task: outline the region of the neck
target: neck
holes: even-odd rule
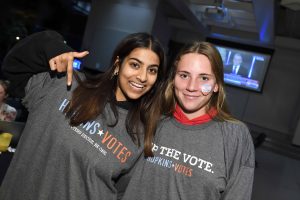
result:
[[[216,116],[217,112],[215,108],[210,109],[208,112],[209,113],[199,114],[191,119],[184,113],[180,107],[181,106],[176,105],[175,111],[174,111],[173,115],[176,120],[183,124],[188,125],[197,125],[202,124],[208,122],[212,120],[212,118]]]

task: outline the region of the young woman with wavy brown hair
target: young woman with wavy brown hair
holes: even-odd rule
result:
[[[153,144],[154,157],[141,158],[138,162],[123,199],[128,200],[150,200],[154,199],[167,200],[192,200],[196,199],[203,200],[250,200],[254,175],[254,149],[252,139],[247,126],[243,123],[231,116],[227,108],[226,103],[223,75],[223,67],[221,57],[217,50],[212,44],[205,42],[195,42],[185,46],[179,53],[171,67],[171,71],[165,89],[165,101],[163,106],[167,116],[160,124],[157,130]]]

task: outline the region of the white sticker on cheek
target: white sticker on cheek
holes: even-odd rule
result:
[[[211,92],[212,88],[213,87],[209,84],[204,84],[201,86],[201,90],[203,93],[207,93]]]

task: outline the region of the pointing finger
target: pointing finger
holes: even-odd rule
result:
[[[73,70],[73,60],[68,59],[70,60],[68,60],[67,73],[67,85],[70,86],[71,86],[72,82]]]

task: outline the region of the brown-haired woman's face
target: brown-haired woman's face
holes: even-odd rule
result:
[[[176,74],[174,80],[174,86],[176,98],[179,105],[188,118],[191,119],[202,115],[206,113],[206,107],[213,93],[218,91],[218,86],[216,82],[215,76],[213,73],[211,64],[208,58],[204,55],[196,53],[187,53],[189,54],[182,55],[180,59],[177,64],[177,69]]]
[[[125,101],[131,99],[137,99],[139,98],[150,90],[156,82],[158,74],[158,69],[160,64],[160,60],[157,54],[150,49],[142,48],[136,48],[126,57],[124,59],[122,63],[120,63],[116,70],[118,71],[118,83],[116,91],[116,97],[117,101]]]

